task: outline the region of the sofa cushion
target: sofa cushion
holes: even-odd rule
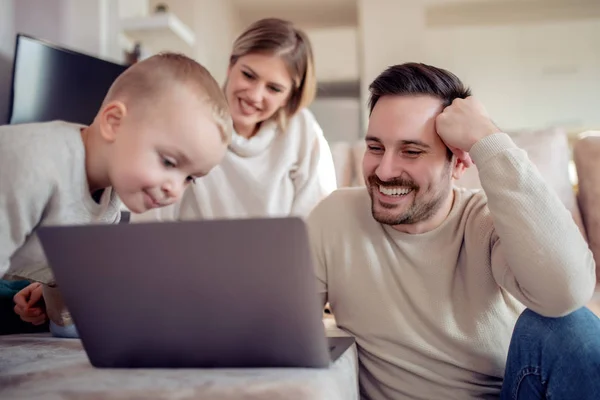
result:
[[[553,188],[567,209],[571,212],[576,223],[585,237],[585,230],[574,190],[569,175],[570,150],[566,133],[561,129],[555,128],[535,131],[521,131],[510,134],[516,145],[527,152],[529,158],[537,168],[549,186]],[[472,188],[480,188],[481,186],[476,168],[469,168],[456,184],[461,187]]]
[[[353,186],[365,186],[364,179],[362,169],[363,158],[366,148],[366,144],[364,140],[359,141],[355,142],[352,148],[352,154],[354,161],[354,173]]]
[[[354,160],[352,156],[352,144],[347,142],[335,142],[330,145],[334,165],[336,174],[337,184],[338,187],[342,187],[351,186],[353,181],[354,167]]]
[[[577,171],[579,188],[578,199],[582,215],[588,238],[589,245],[594,255],[597,268],[597,275],[600,279],[600,200],[600,158],[600,131],[583,133],[574,145],[574,159]]]

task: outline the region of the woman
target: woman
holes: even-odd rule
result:
[[[132,220],[233,218],[294,215],[305,217],[317,203],[337,187],[331,152],[320,127],[307,107],[314,99],[316,84],[311,46],[307,35],[287,21],[270,18],[257,21],[247,28],[234,42],[224,89],[234,124],[234,133],[228,153],[222,163],[188,189],[178,204],[141,215],[133,215]]]

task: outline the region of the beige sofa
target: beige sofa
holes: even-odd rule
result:
[[[589,245],[594,255],[597,269],[597,278],[600,283],[600,131],[589,131],[580,135],[573,147],[573,156],[577,170],[578,178],[578,201],[587,235]]]
[[[572,153],[566,132],[557,128],[534,131],[524,131],[511,134],[516,144],[527,151],[529,157],[549,184],[554,188],[565,205],[571,212],[575,221],[588,241],[595,256],[596,264],[600,267],[600,201],[600,160],[600,132],[591,131],[582,133],[573,146],[573,152],[579,184],[573,184],[570,179],[569,168]],[[357,141],[352,143],[340,142],[331,145],[339,187],[363,185],[361,166],[365,145],[363,141]],[[457,183],[460,187],[473,188],[481,188],[476,168],[468,169]],[[598,267],[598,274],[600,278],[600,269]]]

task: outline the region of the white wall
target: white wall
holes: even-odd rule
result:
[[[234,39],[239,33],[239,16],[233,4],[232,0],[219,0],[218,2],[211,0],[194,0],[194,29],[197,37],[196,54],[197,59],[207,67],[219,83],[224,83],[226,78],[230,55]]]
[[[0,124],[7,122],[12,76],[12,65],[14,53],[15,35],[19,33],[28,34],[63,45],[62,30],[64,26],[63,15],[64,0],[49,0],[45,1],[27,0],[0,0]]]
[[[324,81],[328,82],[337,81],[355,81],[359,80],[358,46],[358,33],[356,27],[335,27],[332,28],[307,29],[306,32],[310,39],[314,54],[316,75],[318,81]]]
[[[12,55],[14,48],[14,7],[13,0],[2,0],[0,3],[0,54],[7,56]]]
[[[146,16],[151,13],[151,10],[153,10],[156,4],[163,2],[159,1],[153,1],[152,3],[148,0],[118,0],[118,15],[122,18],[132,18]]]
[[[241,14],[241,25],[246,26],[257,20],[268,17],[279,18],[292,21],[296,25],[306,28],[317,28],[347,26],[356,26],[357,22],[357,9],[356,0],[234,0]]]
[[[482,98],[489,110],[500,125],[510,129],[543,127],[553,125],[565,126],[571,129],[600,126],[600,19],[563,22],[552,22],[483,28],[471,27],[427,30],[426,47],[428,61],[451,70],[471,85],[475,94]],[[448,40],[454,45],[445,45]]]
[[[29,0],[18,0],[14,1],[15,14],[14,19],[14,24],[15,30],[19,33],[24,33],[56,43],[62,44],[63,12],[63,0],[49,0],[45,1]]]
[[[12,66],[14,55],[15,38],[17,33],[28,34],[58,43],[61,41],[62,11],[63,7],[62,0],[50,0],[42,2],[34,0],[1,0],[0,5],[0,124],[7,123],[12,79]]]
[[[6,122],[8,112],[9,96],[12,74],[12,66],[15,38],[16,33],[24,33],[72,49],[96,56],[113,58],[119,61],[122,57],[119,50],[113,52],[114,58],[109,54],[107,44],[107,13],[111,6],[116,10],[117,0],[0,0],[0,124]]]
[[[103,55],[101,32],[102,34],[103,14],[103,7],[104,0],[62,0],[63,6],[61,41],[67,46],[74,50],[98,56]]]
[[[235,35],[239,33],[239,16],[232,0],[172,0],[168,1],[150,0],[151,11],[157,3],[166,3],[170,10],[174,13],[195,32],[196,42],[192,56],[212,73],[219,83],[223,83],[227,74],[228,61]]]
[[[94,55],[101,55],[101,38],[103,19],[102,8],[110,0],[15,0],[14,5],[14,31],[30,35],[69,48]]]
[[[365,129],[368,122],[368,112],[366,108],[368,97],[368,86],[377,75],[390,65],[423,59],[422,45],[419,35],[425,30],[424,11],[423,6],[417,5],[411,0],[396,0],[392,2],[385,0],[358,0],[359,36],[359,42],[362,52],[359,58],[361,77],[361,103],[363,107],[363,129]]]
[[[448,69],[457,74],[481,98],[496,121],[505,129],[537,128],[557,124],[574,130],[600,126],[600,18],[509,23],[505,21],[484,26],[472,21],[467,25],[429,27],[425,7],[406,0],[359,0],[360,39],[364,45],[361,71],[363,104],[366,104],[368,84],[389,65],[412,61],[424,62]]]
[[[314,28],[305,30],[311,42],[315,63],[315,73],[319,83],[359,81],[360,77],[358,55],[358,32],[356,27],[330,27],[326,28]],[[361,137],[360,118],[361,107],[359,98],[343,98],[325,97],[316,99],[310,107],[323,130],[325,136],[330,142],[343,141],[354,141]]]

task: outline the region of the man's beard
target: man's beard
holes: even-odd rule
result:
[[[428,220],[433,217],[436,213],[443,205],[452,187],[451,179],[447,176],[449,168],[445,168],[443,174],[442,179],[422,194],[424,196],[431,194],[428,199],[421,199],[420,186],[410,178],[405,178],[399,177],[392,180],[383,182],[375,175],[368,176],[368,190],[371,198],[372,212],[373,217],[377,222],[388,225],[409,225]],[[388,205],[379,203],[379,210],[376,209],[375,199],[373,191],[379,191],[379,186],[386,187],[403,187],[412,189],[408,196],[413,196],[413,201],[404,212],[394,214],[393,210],[396,206],[392,204]]]

